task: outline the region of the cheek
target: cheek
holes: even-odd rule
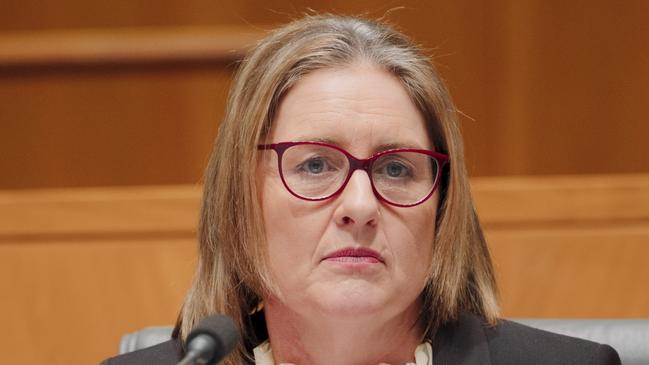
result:
[[[262,203],[262,208],[268,249],[271,261],[278,258],[278,254],[285,256],[295,251],[297,245],[294,238],[297,232],[295,228],[294,223],[298,216],[289,202],[290,198],[285,196],[283,185],[276,179],[269,178],[264,185]]]
[[[428,272],[431,259],[435,228],[437,199],[435,197],[420,205],[409,209],[404,211],[395,211],[401,215],[390,217],[393,222],[384,222],[387,239],[391,244],[397,269],[408,275],[425,276]]]
[[[273,276],[279,281],[286,281],[292,278],[300,277],[299,273],[304,273],[308,271],[312,264],[316,250],[327,224],[326,210],[317,208],[318,203],[302,201],[291,195],[285,188],[279,179],[268,178],[263,187],[263,194],[261,198],[270,266]]]

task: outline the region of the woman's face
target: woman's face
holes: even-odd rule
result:
[[[283,185],[277,167],[277,153],[270,150],[261,152],[258,173],[258,184],[265,225],[271,273],[279,289],[275,299],[292,310],[307,316],[320,315],[344,317],[369,315],[375,318],[393,318],[408,311],[419,311],[418,298],[424,287],[432,250],[438,193],[420,205],[407,208],[394,207],[377,199],[373,192],[368,175],[364,170],[355,170],[342,193],[328,200],[315,202],[302,200],[292,195]],[[358,64],[343,68],[319,70],[305,76],[287,93],[280,105],[266,143],[294,141],[327,141],[346,150],[357,158],[364,158],[395,145],[423,149],[433,149],[423,118],[396,77],[373,66]]]

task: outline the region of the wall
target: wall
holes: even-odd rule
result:
[[[645,45],[649,43],[649,27],[645,20],[649,3],[639,0],[620,4],[604,1],[471,1],[437,2],[407,1],[395,3],[324,1],[317,2],[249,1],[231,2],[193,1],[184,3],[169,0],[147,5],[126,1],[103,3],[69,0],[60,2],[4,1],[0,5],[0,111],[1,131],[0,188],[88,186],[198,182],[220,119],[231,75],[242,52],[274,25],[313,9],[386,17],[427,49],[447,82],[463,115],[469,169],[474,175],[620,173],[649,171],[647,155],[649,84],[649,61]]]

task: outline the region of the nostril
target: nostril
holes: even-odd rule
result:
[[[353,222],[353,221],[350,217],[346,216],[345,215],[342,220],[344,224],[348,224]]]

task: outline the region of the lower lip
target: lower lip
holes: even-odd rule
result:
[[[347,276],[348,275],[374,275],[380,273],[384,263],[376,257],[372,256],[338,256],[336,257],[330,257],[323,260],[322,263],[326,268],[334,273]]]
[[[331,257],[326,259],[325,261],[346,264],[377,264],[382,262],[375,257],[369,256],[340,256],[338,257]]]
[[[376,257],[370,256],[340,256],[336,257],[330,257],[322,261],[322,262],[327,269],[332,271],[337,274],[348,275],[371,275],[378,274],[381,270],[383,262]]]

